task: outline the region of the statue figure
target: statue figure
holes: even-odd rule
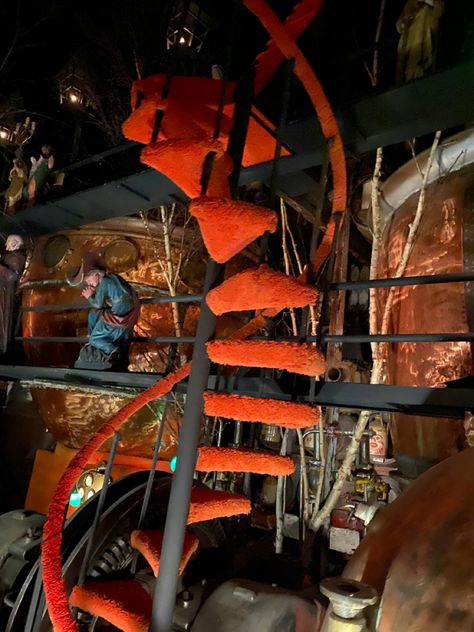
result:
[[[41,147],[41,155],[39,159],[31,158],[32,165],[26,190],[27,204],[28,208],[32,207],[36,202],[38,196],[43,190],[49,176],[54,168],[55,160],[52,147],[46,144]]]
[[[68,282],[72,285],[84,285],[82,295],[94,309],[88,315],[89,341],[81,350],[79,357],[75,364],[75,368],[86,368],[100,370],[108,369],[120,362],[128,359],[128,349],[134,326],[138,322],[140,311],[140,305],[138,297],[135,291],[123,278],[116,274],[107,274],[102,267],[92,267],[85,271],[84,262],[74,280]]]
[[[438,22],[444,10],[444,0],[407,0],[400,16],[396,24],[400,37],[398,48],[397,71],[397,83],[401,84],[421,77],[434,65],[435,49],[435,40],[438,30]]]
[[[23,160],[15,158],[13,161],[13,166],[9,174],[9,181],[10,183],[5,193],[5,213],[10,216],[15,214],[18,210],[23,197],[23,190],[28,178],[27,168]]]
[[[18,235],[9,235],[6,240],[5,245],[6,253],[1,257],[0,270],[0,352],[4,353],[7,351],[11,335],[15,302],[15,295],[16,285],[22,275],[26,261],[26,253],[22,237]]]

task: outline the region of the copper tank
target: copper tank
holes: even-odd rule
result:
[[[143,297],[169,293],[162,265],[165,261],[162,227],[158,222],[144,222],[138,218],[121,218],[103,222],[53,236],[37,238],[22,284],[22,306],[85,303],[78,288],[69,287],[65,282],[66,271],[78,265],[86,254],[92,251],[104,259],[109,271],[120,273],[127,281],[135,283],[139,295]],[[104,421],[121,408],[134,393],[110,389],[98,391],[87,386],[55,385],[37,379],[28,384],[42,420],[55,439],[71,448],[80,448]],[[175,270],[180,265],[179,283],[176,288],[177,293],[200,293],[202,285],[206,255],[198,232],[193,227],[184,229],[178,226],[172,230],[171,255]],[[22,319],[23,336],[57,336],[64,337],[87,336],[87,310],[55,312],[25,312]],[[155,402],[137,413],[122,427],[122,442],[118,450],[123,454],[150,457],[160,418],[160,402]],[[33,342],[23,344],[28,365],[66,368],[73,365],[81,345],[72,343]],[[175,336],[171,305],[143,305],[140,319],[135,330],[136,336]],[[158,373],[166,370],[168,345],[133,343],[129,355],[129,371]],[[174,454],[181,418],[180,406],[171,406],[163,439],[161,456],[166,459]],[[199,314],[199,305],[187,304],[182,332],[184,336],[194,335]],[[232,261],[227,273],[231,274],[251,263],[253,256],[248,252]],[[218,334],[224,336],[240,324],[230,317],[218,320]],[[191,356],[189,346],[180,348],[180,352]]]
[[[445,141],[440,147],[430,173],[424,214],[405,274],[409,276],[438,274],[474,269],[474,245],[473,232],[474,220],[472,191],[474,183],[474,132],[470,130]],[[472,283],[450,283],[437,285],[423,285],[398,288],[392,314],[391,333],[458,333],[472,331],[474,312],[474,288]],[[471,375],[473,366],[471,345],[466,342],[451,343],[404,343],[391,345],[387,367],[388,383],[399,385],[441,387],[445,382]],[[414,217],[422,179],[420,173],[426,167],[427,151],[401,168],[388,179],[382,190],[384,220],[383,249],[378,272],[378,277],[389,277],[394,275],[408,231],[408,226]],[[462,449],[464,441],[462,420],[428,418],[395,414],[393,418],[392,433],[394,452],[418,462],[420,467],[445,458]],[[385,290],[379,290],[379,301],[383,302]]]

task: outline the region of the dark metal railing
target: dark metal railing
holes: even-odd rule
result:
[[[458,272],[456,273],[450,273],[421,276],[417,276],[395,277],[369,280],[347,282],[331,283],[329,289],[332,291],[347,291],[380,288],[386,288],[400,286],[411,286],[433,284],[440,284],[456,282],[465,282],[474,281],[474,272]]]

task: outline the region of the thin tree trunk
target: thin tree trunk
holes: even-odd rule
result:
[[[372,190],[371,194],[372,208],[372,233],[373,237],[372,246],[370,268],[370,279],[375,279],[377,276],[377,271],[379,256],[379,251],[381,244],[381,229],[380,206],[380,189],[381,169],[383,157],[383,148],[378,148],[376,154],[376,161],[372,181]],[[378,329],[377,298],[377,292],[374,287],[369,290],[369,332],[372,336],[377,333]],[[371,343],[372,353],[373,360],[378,357],[379,347],[377,343]]]
[[[357,453],[363,433],[367,426],[371,411],[363,410],[360,414],[359,418],[342,464],[337,473],[335,482],[324,505],[318,513],[313,516],[311,527],[314,531],[318,530],[329,516],[339,499],[343,485],[349,474]],[[407,264],[424,211],[427,185],[435,153],[438,146],[441,132],[437,130],[432,144],[421,187],[414,219],[410,226],[408,235],[394,277],[400,277],[404,274]],[[389,293],[388,298],[385,302],[380,334],[387,334],[388,332],[393,302],[397,288],[391,287]],[[378,384],[382,381],[384,362],[381,354],[377,354],[380,356],[374,359],[371,377],[371,384]]]
[[[166,278],[169,290],[170,296],[176,296],[176,287],[173,281],[174,277],[174,273],[171,249],[170,237],[168,220],[166,216],[166,208],[161,205],[160,210],[163,229],[164,246],[166,259]],[[179,318],[179,312],[177,303],[172,303],[172,309],[175,332],[177,337],[181,337],[181,328]]]

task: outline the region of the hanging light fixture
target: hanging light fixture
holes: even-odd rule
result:
[[[87,83],[85,74],[79,65],[73,60],[67,64],[58,76],[58,83],[60,104],[73,107],[87,107],[89,103],[88,94],[86,88]]]
[[[28,115],[23,122],[17,122],[14,128],[4,124],[0,124],[0,142],[6,144],[22,146],[28,142],[34,134],[36,129],[36,122],[31,120],[31,119]]]
[[[210,27],[211,21],[208,15],[195,2],[187,0],[181,0],[177,5],[177,9],[175,14],[169,22],[167,32],[167,50],[175,46],[192,47],[199,52],[204,42]]]

